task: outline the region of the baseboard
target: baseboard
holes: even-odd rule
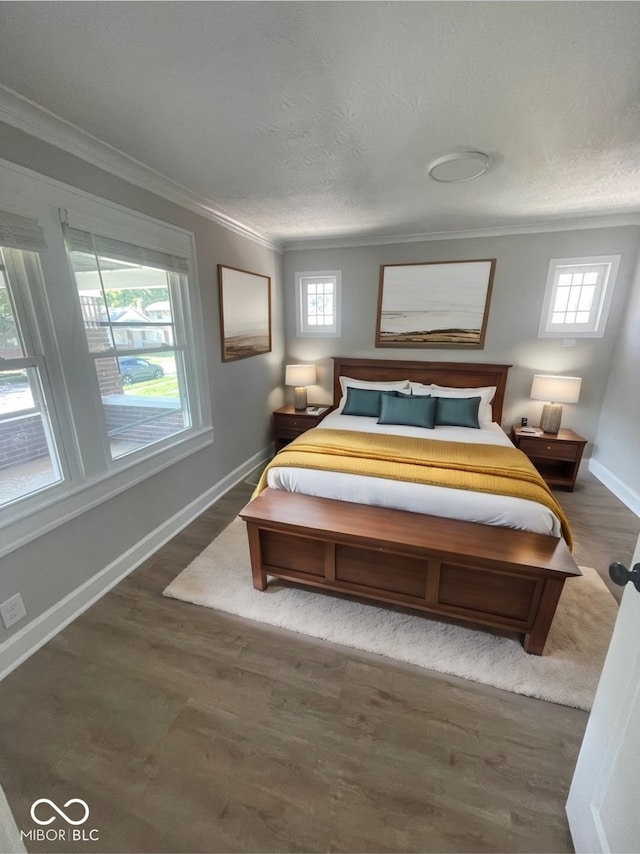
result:
[[[253,456],[141,540],[106,567],[25,626],[10,636],[0,647],[0,681],[103,596],[144,561],[232,488],[272,456],[272,448],[267,448]]]
[[[630,488],[604,466],[596,460],[591,458],[589,464],[589,471],[599,480],[634,513],[640,517],[640,495]]]

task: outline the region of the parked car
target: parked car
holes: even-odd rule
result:
[[[124,357],[119,359],[119,367],[122,378],[123,385],[129,385],[133,383],[147,380],[160,378],[164,376],[164,369],[158,364],[152,363],[143,358],[137,357]]]

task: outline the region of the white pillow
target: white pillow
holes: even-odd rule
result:
[[[421,394],[423,395],[430,394],[435,397],[467,398],[481,396],[478,414],[478,420],[481,427],[491,426],[493,419],[493,412],[490,404],[495,396],[497,386],[470,388],[444,387],[435,384],[427,385],[410,382],[412,394],[416,395]]]
[[[408,392],[410,384],[409,380],[391,381],[386,382],[382,381],[368,381],[360,380],[340,375],[339,379],[342,395],[337,411],[341,412],[346,401],[347,389],[349,387],[376,390],[404,390]]]
[[[433,389],[431,384],[427,385],[415,382],[410,382],[411,394],[415,396],[432,396]]]

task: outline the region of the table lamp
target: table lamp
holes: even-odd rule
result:
[[[534,374],[530,395],[532,399],[545,401],[540,421],[540,427],[545,433],[557,434],[559,430],[562,416],[562,403],[578,403],[582,379],[578,377]]]
[[[316,369],[315,365],[300,364],[286,365],[285,384],[289,386],[294,386],[294,409],[301,412],[307,408],[307,386],[316,385]]]

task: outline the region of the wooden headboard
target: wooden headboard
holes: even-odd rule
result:
[[[433,383],[444,386],[459,387],[497,386],[497,390],[492,405],[494,422],[501,423],[508,370],[512,365],[453,362],[434,362],[375,359],[334,356],[333,402],[336,407],[341,399],[339,376],[346,376],[356,379],[371,381],[389,381],[406,379],[425,384]]]

